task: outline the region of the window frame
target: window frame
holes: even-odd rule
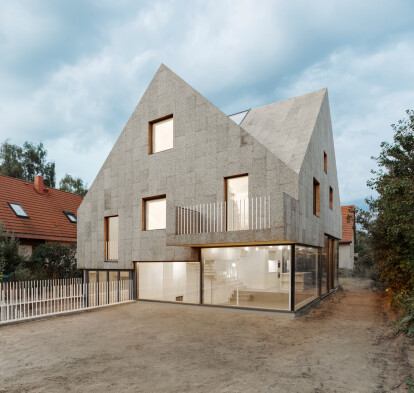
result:
[[[148,201],[165,199],[165,200],[167,204],[167,198],[166,194],[162,194],[162,195],[153,196],[144,198],[142,198],[142,231],[147,231],[162,230],[166,230],[166,228],[151,229],[147,229],[146,226],[146,217],[147,211],[146,204]],[[167,211],[167,207],[166,205],[166,209]],[[166,225],[167,227],[167,222]]]
[[[320,184],[315,177],[314,179],[313,177],[313,202],[312,200],[313,206],[313,215],[317,217],[320,217]]]
[[[119,246],[119,215],[113,215],[109,216],[105,216],[104,219],[104,261],[107,262],[118,262],[119,258],[119,248],[117,251],[117,259],[108,259],[109,255],[108,254],[108,250],[106,245],[109,240],[108,237],[109,233],[108,228],[109,223],[109,219],[114,217],[118,217],[118,248]]]
[[[329,187],[329,207],[332,211],[333,209],[333,189],[330,185]]]
[[[173,147],[161,151],[155,152],[153,150],[153,125],[162,121],[169,119],[174,119],[174,118],[173,114],[170,114],[156,119],[148,122],[148,155],[151,155],[164,152],[164,151],[168,151],[173,149]],[[173,141],[174,139],[174,125],[173,127]]]
[[[76,215],[72,212],[70,211],[66,211],[64,210],[63,212],[68,219],[70,223],[77,224],[77,219]],[[73,216],[75,219],[75,221],[72,221],[69,216]]]
[[[21,204],[13,202],[7,202],[7,203],[15,215],[20,218],[30,219],[29,215],[27,213],[21,205]],[[24,215],[18,214],[13,207],[13,205],[19,206],[23,211],[26,214]]]

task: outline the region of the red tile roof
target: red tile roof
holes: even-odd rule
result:
[[[353,241],[354,237],[354,228],[355,206],[353,205],[349,205],[345,206],[341,206],[342,220],[342,240],[340,240],[340,243],[349,243]],[[352,216],[353,219],[352,219],[348,221],[348,216]]]
[[[44,186],[44,191],[40,195],[35,189],[33,183],[22,180],[0,175],[0,221],[2,221],[6,230],[13,232],[15,237],[22,238],[39,239],[76,242],[77,234],[77,223],[71,223],[63,211],[69,211],[77,215],[77,210],[83,198],[74,194]],[[30,219],[17,217],[7,202],[20,204],[28,215]]]

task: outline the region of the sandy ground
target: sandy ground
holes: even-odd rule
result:
[[[268,392],[408,392],[404,381],[413,376],[413,348],[409,340],[402,336],[392,336],[383,299],[367,288],[369,282],[356,279],[346,279],[341,282],[345,288],[308,314],[297,319],[289,319],[270,314],[238,313],[212,308],[195,308],[146,303],[133,303],[84,313],[38,321],[0,327],[0,392]]]

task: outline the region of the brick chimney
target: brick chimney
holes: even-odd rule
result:
[[[37,193],[38,192],[39,194],[43,194],[44,189],[43,182],[43,177],[39,175],[35,175],[34,180],[34,187]]]

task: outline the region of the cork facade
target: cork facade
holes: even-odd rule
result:
[[[78,267],[85,270],[85,280],[109,280],[107,271],[128,271],[136,281],[136,297],[144,300],[173,301],[294,311],[336,287],[337,242],[341,237],[341,215],[334,146],[327,89],[322,89],[305,95],[246,111],[240,121],[226,115],[165,66],[161,65],[120,135],[78,210]],[[153,125],[171,120],[171,148],[155,153],[151,151]],[[165,227],[150,230],[144,226],[150,212],[148,202],[157,198],[165,203]],[[245,180],[243,199],[231,200],[229,180],[239,176]],[[108,258],[108,234],[116,239],[116,255]],[[247,272],[261,270],[260,277],[248,278]],[[116,216],[116,226],[108,227],[108,219]],[[173,280],[179,270],[183,274],[181,282]],[[210,256],[214,249],[219,257]]]

